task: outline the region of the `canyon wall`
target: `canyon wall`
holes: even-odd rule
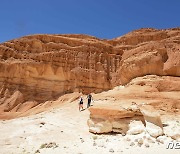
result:
[[[150,75],[169,76],[180,77],[180,28],[160,30],[148,28],[149,29],[140,29],[129,33],[123,36],[110,40],[100,39],[91,36],[74,34],[64,35],[35,35],[27,36],[0,44],[0,106],[2,111],[10,111],[18,105],[17,103],[12,103],[11,99],[15,97],[19,98],[21,95],[16,93],[18,92],[22,94],[23,100],[19,103],[33,102],[30,108],[46,101],[55,99],[66,93],[75,92],[82,92],[86,94],[90,92],[96,93],[111,89],[118,85],[124,85],[128,83],[133,79],[140,76]]]

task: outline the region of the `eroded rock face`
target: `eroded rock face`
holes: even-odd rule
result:
[[[0,44],[0,88],[1,104],[4,104],[7,97],[4,96],[4,92],[8,90],[7,95],[13,95],[15,91],[19,91],[23,94],[24,102],[31,102],[31,106],[50,100],[53,100],[66,93],[75,92],[81,92],[85,93],[94,92],[100,92],[111,89],[116,86],[129,83],[133,79],[140,76],[144,76],[148,74],[164,76],[180,76],[180,31],[179,27],[174,29],[161,30],[151,29],[142,29],[131,32],[121,37],[110,40],[102,40],[91,36],[83,35],[37,35],[27,36]],[[173,81],[169,81],[170,85],[173,85]],[[165,89],[159,86],[160,91]]]
[[[90,108],[90,119],[88,120],[89,130],[90,132],[95,133],[108,133],[113,132],[125,134],[128,132],[130,125],[132,125],[133,122],[139,125],[140,123],[144,123],[144,119],[140,111],[137,112],[137,110],[131,110],[123,108],[117,103],[113,103],[113,106],[110,106],[110,103],[103,103]],[[128,133],[138,133],[139,130],[130,130],[132,131]]]
[[[177,77],[163,77],[150,75],[148,76],[140,77],[133,80],[123,88],[119,88],[117,87],[112,90],[98,94],[96,99],[98,100],[90,109],[90,117],[91,125],[89,125],[89,131],[93,133],[104,133],[103,129],[109,132],[114,132],[133,135],[139,134],[144,132],[148,133],[152,137],[156,138],[168,133],[167,129],[164,134],[164,127],[162,123],[161,116],[170,115],[179,116],[180,110],[180,105],[179,107],[180,99],[180,88],[179,90],[180,83],[180,79]],[[175,132],[168,135],[172,138],[175,136],[178,138],[179,133]],[[96,129],[99,124],[101,124],[101,129]],[[166,124],[166,119],[164,121]],[[108,128],[107,124],[108,122]]]
[[[104,133],[109,133],[113,132],[117,133],[135,135],[140,134],[144,132],[146,132],[150,135],[155,138],[164,134],[163,131],[163,126],[160,117],[160,115],[152,106],[148,105],[140,105],[139,108],[139,112],[133,110],[129,111],[129,108],[125,109],[120,108],[116,107],[116,109],[112,109],[110,106],[106,109],[106,113],[100,111],[104,110],[104,106],[100,104],[98,108],[98,106],[90,108],[90,118],[88,121],[89,130],[90,132],[99,134]],[[117,114],[118,112],[122,114]]]

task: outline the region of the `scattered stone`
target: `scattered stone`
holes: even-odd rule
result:
[[[143,143],[143,139],[141,138],[139,139],[138,140],[138,145],[142,145]]]
[[[54,142],[49,142],[51,143],[46,143],[41,145],[40,148],[40,149],[47,148],[57,148],[59,146]]]
[[[138,139],[133,140],[136,142],[138,142]]]
[[[134,146],[135,144],[136,143],[132,142],[131,141],[130,146]]]
[[[151,137],[148,137],[147,140],[149,143],[155,143],[155,139]]]
[[[103,143],[102,142],[99,146],[98,144],[98,147],[105,147]]]
[[[81,139],[81,143],[85,142],[83,141],[85,140]]]
[[[166,139],[166,137],[164,136],[160,136],[155,140],[158,142],[164,144],[164,142]]]
[[[114,153],[114,149],[110,148],[112,149],[109,149],[109,152]]]
[[[180,142],[180,133],[176,132],[174,132],[174,134],[170,136],[172,139],[177,141]]]
[[[46,142],[44,145],[43,143],[40,147],[40,149],[46,148],[47,144]]]
[[[145,143],[145,147],[148,148],[151,146],[147,143]]]
[[[129,142],[130,140],[131,142],[131,140],[128,136],[125,140]]]
[[[40,150],[36,150],[35,153],[36,154],[36,153],[40,153]]]
[[[93,140],[96,140],[97,138],[97,136],[92,136]]]
[[[45,125],[45,122],[40,122],[41,125]]]
[[[98,144],[94,142],[93,145],[94,146],[96,146]]]
[[[127,134],[123,133],[122,132],[122,136],[125,136]]]

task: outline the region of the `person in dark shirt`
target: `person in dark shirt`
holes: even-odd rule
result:
[[[92,99],[92,95],[90,94],[88,94],[87,97],[88,101],[87,106],[88,109],[90,107]]]
[[[79,102],[79,110],[80,112],[82,108],[83,111],[83,99],[81,95]]]

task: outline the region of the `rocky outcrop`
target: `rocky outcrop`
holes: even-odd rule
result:
[[[114,104],[113,102],[113,107],[106,105],[101,104],[101,105],[90,108],[90,119],[88,120],[89,130],[90,132],[95,133],[101,134],[102,133],[110,133],[112,132],[126,134],[134,135],[139,134],[146,131],[147,132],[153,137],[157,137],[163,135],[163,126],[160,117],[160,115],[152,106],[148,105],[142,105],[136,106],[136,110],[135,111],[133,105],[132,105],[127,108],[122,108],[122,106],[118,105],[118,103]]]
[[[101,106],[96,105],[95,107],[91,107],[90,110],[90,119],[88,120],[89,130],[90,132],[95,133],[107,133],[114,132],[119,133],[126,134],[129,129],[129,126],[131,121],[135,121],[144,122],[144,120],[141,113],[136,111],[125,109],[120,106],[117,105],[119,104],[113,104],[113,106],[108,106],[108,104],[99,105]]]
[[[121,87],[117,87],[112,90],[98,94],[96,98],[97,100],[94,104],[90,109],[90,118],[88,121],[89,131],[93,133],[108,133],[113,132],[125,134],[135,135],[144,132],[148,133],[151,136],[156,138],[161,135],[170,133],[166,130],[164,133],[164,128],[161,117],[172,115],[178,118],[180,111],[180,105],[179,107],[180,99],[180,79],[177,77],[161,77],[152,75],[148,75],[150,76],[139,77],[133,80],[123,88]],[[176,132],[175,134],[167,135],[171,137],[180,135]],[[166,123],[167,118],[163,118],[163,122]]]
[[[24,102],[28,102],[28,106],[32,107],[49,100],[54,100],[66,93],[77,92],[89,93],[90,92],[100,92],[111,89],[116,86],[128,84],[133,79],[140,76],[150,75],[148,74],[163,76],[171,76],[180,77],[180,30],[179,28],[162,30],[152,29],[142,29],[131,32],[121,37],[110,40],[102,40],[91,36],[83,35],[35,35],[27,36],[0,44],[0,87],[1,105],[5,103],[8,97],[4,95],[5,91],[11,95],[18,91],[22,93]],[[173,90],[174,81],[169,81],[169,84]],[[160,85],[158,90],[165,90]],[[15,110],[11,109],[14,112],[17,108],[16,106]]]

